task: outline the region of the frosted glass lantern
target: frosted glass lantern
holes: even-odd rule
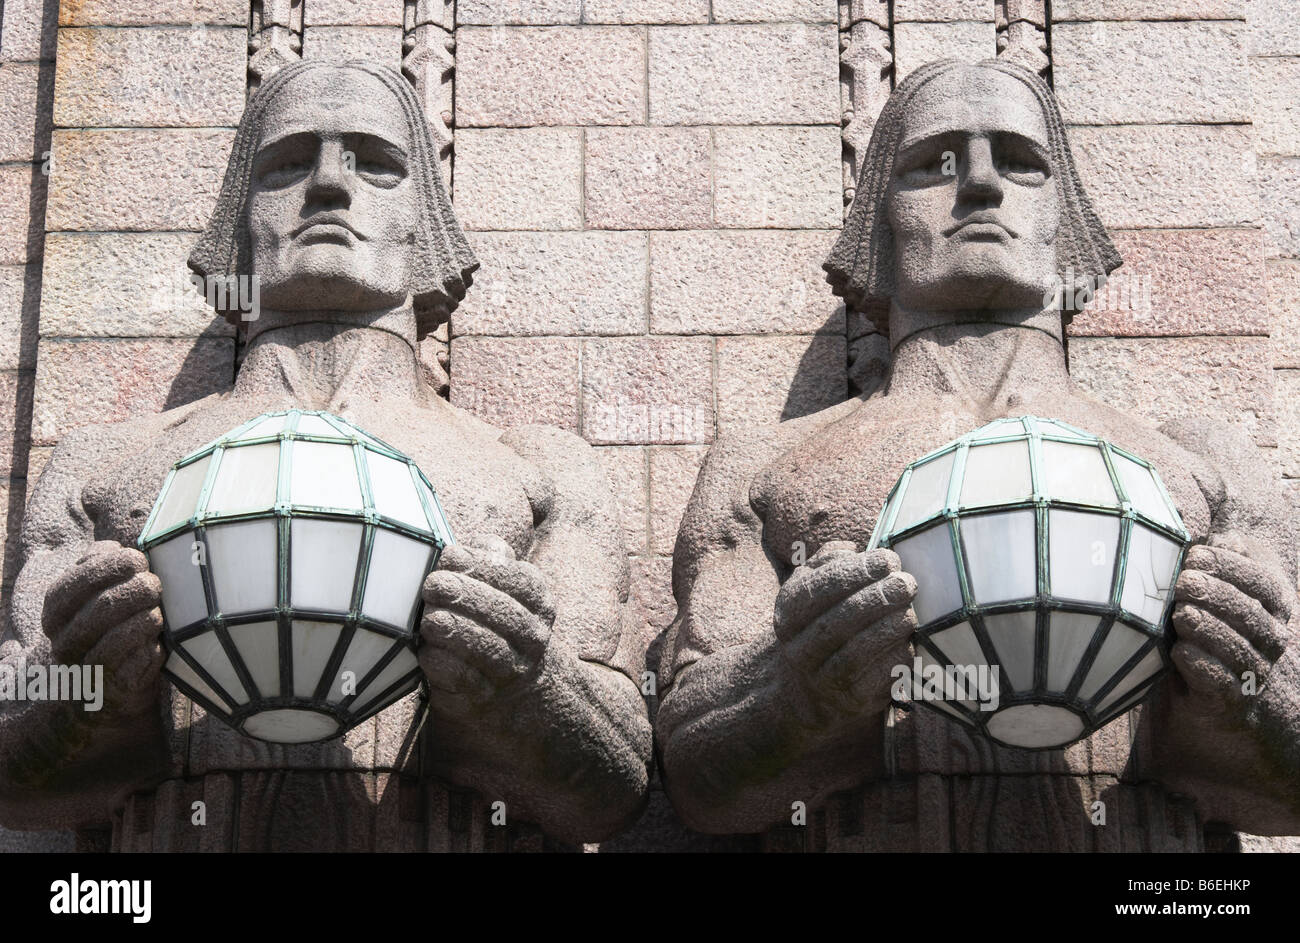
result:
[[[433,486],[407,456],[329,413],[292,410],[259,416],[176,463],[169,474],[138,543],[161,581],[166,675],[191,698],[244,734],[275,743],[311,742],[337,736],[415,689],[422,679],[415,653],[415,631],[422,608],[421,585],[452,536]]]
[[[996,710],[984,710],[976,699],[919,700],[975,728],[1000,744],[1029,749],[1055,749],[1084,737],[1134,706],[1170,665],[1168,621],[1173,587],[1190,540],[1159,475],[1149,463],[1096,437],[1055,420],[1024,417],[997,420],[910,464],[889,494],[869,546],[892,548],[917,581],[915,649],[923,665],[996,668],[999,693]]]

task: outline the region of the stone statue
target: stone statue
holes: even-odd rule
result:
[[[113,822],[112,848],[132,849],[414,850],[566,847],[610,836],[639,814],[645,800],[652,739],[639,681],[644,659],[643,623],[631,603],[613,496],[592,448],[573,434],[535,425],[502,432],[438,397],[421,371],[415,345],[463,298],[477,264],[452,211],[425,120],[410,86],[397,71],[369,64],[304,62],[283,67],[252,95],[242,118],[215,211],[189,262],[204,279],[254,279],[261,300],[233,390],[157,415],[77,430],[60,442],[31,500],[23,530],[23,566],[13,594],[13,631],[2,652],[8,662],[103,664],[106,700],[98,713],[70,703],[7,703],[0,719],[0,807],[7,827],[71,827]],[[252,417],[288,407],[332,411],[411,456],[438,489],[457,540],[425,582],[419,659],[428,684],[427,705],[414,694],[337,740],[288,747],[252,740],[212,719],[160,678],[160,584],[134,545],[171,463]],[[215,293],[233,320],[249,292]]]
[[[711,448],[680,529],[673,563],[678,613],[663,646],[657,731],[667,792],[689,825],[709,832],[766,832],[774,842],[829,850],[1198,850],[1232,829],[1271,835],[1300,833],[1300,657],[1292,522],[1254,445],[1210,421],[1184,420],[1155,428],[1083,394],[1068,375],[1061,307],[1052,289],[1066,273],[1101,279],[1121,262],[1079,183],[1054,96],[1038,76],[1015,64],[942,61],[918,69],[894,90],[875,128],[846,226],[825,267],[835,291],[854,309],[886,304],[893,359],[883,389],[809,416],[724,437]],[[1022,415],[1054,417],[1132,450],[1157,466],[1195,542],[1175,589],[1173,671],[1145,704],[1077,744],[1042,753],[999,748],[934,711],[891,707],[891,667],[910,662],[916,580],[889,550],[864,550],[887,493],[906,464],[995,418]],[[1253,671],[1259,692],[1243,694],[1243,673]]]

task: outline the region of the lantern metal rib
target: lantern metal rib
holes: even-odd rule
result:
[[[954,717],[997,742],[1027,749],[1055,749],[1086,736],[1135,705],[1170,666],[1168,625],[1173,586],[1191,540],[1164,485],[1152,464],[1091,434],[1057,420],[1026,416],[996,420],[907,465],[886,500],[868,546],[893,548],[918,581],[916,651],[929,672],[931,663],[947,674],[981,667],[997,676],[997,704],[980,704],[971,699],[922,698],[921,703]]]
[[[453,539],[435,489],[409,457],[340,418],[323,412],[290,410],[260,415],[177,462],[169,474],[138,541],[163,583],[165,675],[203,707],[245,734],[274,742],[304,742],[337,736],[416,688],[423,679],[414,652],[423,580]]]

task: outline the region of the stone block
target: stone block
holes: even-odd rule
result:
[[[840,402],[848,396],[846,340],[841,336],[817,335],[813,336],[723,337],[718,339],[717,403],[719,435],[742,430],[758,424],[770,424],[810,414]]]
[[[642,333],[645,328],[647,235],[638,233],[577,232],[573,233],[472,233],[469,240],[482,265],[466,298],[451,318],[455,335],[614,335]]]
[[[575,24],[582,20],[582,0],[458,0],[456,7],[456,21],[458,26],[471,25],[533,25],[537,26]]]
[[[1278,451],[1282,475],[1290,479],[1300,478],[1300,369],[1280,369],[1275,371],[1276,395],[1279,423],[1278,435],[1279,443]]]
[[[1251,74],[1251,90],[1255,100],[1253,124],[1259,155],[1300,156],[1300,57],[1262,57],[1250,60]]]
[[[647,449],[639,446],[609,446],[596,448],[595,452],[601,462],[617,500],[625,550],[630,554],[645,554],[648,546],[648,484]]]
[[[1070,329],[1072,335],[1155,336],[1181,335],[1262,335],[1270,333],[1264,294],[1263,241],[1259,229],[1146,230],[1114,230],[1110,235],[1124,260],[1093,303],[1075,317]]]
[[[741,228],[834,228],[842,223],[842,172],[839,128],[831,126],[810,127],[754,128],[716,128],[715,133],[715,216],[718,226]]]
[[[53,70],[46,67],[43,72],[37,63],[0,63],[0,161],[40,161],[48,141],[51,128],[49,105],[53,92],[54,77]]]
[[[712,441],[713,429],[713,340],[706,337],[647,337],[643,338],[602,338],[583,341],[582,385],[583,435],[594,444],[686,444]]]
[[[654,128],[592,128],[586,132],[585,169],[585,210],[587,227],[610,229],[651,229],[706,228],[711,222],[713,193],[710,154],[710,131],[705,128]]]
[[[713,21],[719,23],[755,23],[778,22],[837,23],[837,0],[712,0]]]
[[[197,237],[194,233],[56,233],[47,235],[43,284],[41,330],[45,336],[82,337],[190,337],[202,335],[233,336],[233,327],[221,317],[217,317],[190,280],[186,259]]]
[[[1263,157],[1258,160],[1261,218],[1266,236],[1266,256],[1271,257],[1300,257],[1300,158],[1288,157]]]
[[[1245,20],[1249,0],[1052,0],[1053,29],[1057,23],[1072,21],[1137,20]]]
[[[469,230],[544,230],[579,229],[582,225],[582,142],[580,129],[529,128],[523,129],[462,130],[457,133],[455,149],[455,208],[462,225]]]
[[[218,25],[247,27],[250,7],[248,0],[79,0],[58,4],[59,26],[150,26],[167,24],[176,25]],[[339,0],[314,0],[313,7],[339,2]],[[350,3],[356,3],[360,0],[345,0]]]
[[[1139,22],[1054,25],[1052,32],[1052,71],[1064,121],[1086,124],[1249,122],[1252,109],[1246,55],[1246,28],[1243,22],[1217,21],[1213,22]],[[1159,75],[1159,82],[1141,78]]]
[[[1175,418],[1210,417],[1238,427],[1261,447],[1273,447],[1277,441],[1277,425],[1274,413],[1273,373],[1267,338],[1075,338],[1070,345],[1071,375],[1084,389],[1113,408],[1138,414],[1157,424]]]
[[[31,443],[29,420],[32,414],[34,374],[31,370],[0,370],[0,478],[20,478],[27,475],[29,450]]]
[[[463,336],[452,339],[450,351],[450,400],[452,404],[468,410],[488,422],[503,428],[532,423],[542,423],[575,432],[579,430],[579,393],[578,389],[580,341],[567,338],[504,338]]]
[[[838,127],[840,107],[838,80],[838,31],[833,25],[794,24],[723,25],[650,28],[649,62],[650,119],[651,124],[834,124]]]
[[[228,338],[158,338],[138,339],[42,338],[39,346],[36,377],[37,390],[32,421],[33,444],[52,446],[70,430],[90,423],[109,423],[178,406],[229,388],[234,377],[234,341]]]
[[[950,58],[973,62],[996,57],[996,30],[991,17],[986,21],[965,21],[934,23],[896,22],[894,28],[895,68],[896,82],[900,82],[919,66],[937,59]]]
[[[40,259],[44,235],[41,222],[45,215],[47,191],[46,180],[41,171],[41,164],[0,164],[0,205],[7,209],[6,225],[0,226],[0,265],[22,264]]]
[[[0,266],[0,369],[35,369],[36,342],[41,296],[41,266],[37,264]]]
[[[641,604],[648,624],[655,634],[665,630],[672,622],[676,613],[676,605],[672,591],[672,559],[665,556],[633,557],[630,563],[632,592]],[[657,666],[652,664],[650,669],[655,671]]]
[[[7,62],[53,60],[55,56],[56,23],[60,4],[51,3],[47,0],[9,0],[5,4],[2,27],[0,27],[0,61]]]
[[[650,237],[651,332],[659,334],[802,333],[844,333],[843,307],[832,294],[821,267],[838,232],[834,231],[714,231],[653,233]]]
[[[236,124],[243,111],[247,76],[247,45],[246,30],[224,27],[193,29],[179,27],[146,28],[64,28],[59,30],[53,122],[60,127],[210,127]]]
[[[310,0],[303,8],[305,27],[322,26],[389,26],[402,27],[404,18],[404,0]],[[469,0],[461,0],[460,7],[470,6]]]
[[[896,24],[922,22],[936,23],[962,21],[979,21],[987,18],[991,22],[993,11],[993,5],[982,0],[894,0],[893,9],[894,20]]]
[[[217,197],[234,131],[222,129],[124,129],[120,130],[55,130],[53,137],[54,170],[51,181],[46,226],[48,230],[132,231],[199,230],[206,225]]]
[[[1185,227],[1228,227],[1254,224],[1256,213],[1256,164],[1249,129],[1239,125],[1157,125],[1149,126],[1070,127],[1068,134],[1082,182],[1102,221],[1108,228]]]
[[[1268,302],[1268,313],[1274,352],[1273,366],[1278,367],[1300,368],[1300,288],[1300,260],[1276,259],[1267,261],[1265,283]]]
[[[400,26],[305,26],[303,41],[303,58],[342,61],[361,59],[377,64],[387,65],[393,68],[400,68],[402,56],[402,30]]]
[[[1300,17],[1296,17],[1294,8],[1286,3],[1273,2],[1269,0],[1242,0],[1248,11],[1246,16],[1250,29],[1250,56],[1263,56],[1295,55],[1300,46]]]
[[[710,14],[710,0],[583,0],[583,22],[593,24],[677,24],[708,23]]]
[[[456,83],[456,111],[458,127],[560,125],[620,125],[644,123],[646,110],[645,67],[645,31],[634,27],[594,26],[590,27],[467,27],[457,30]]]
[[[652,553],[670,556],[673,552],[680,523],[694,487],[700,465],[706,450],[700,446],[660,447],[649,449],[649,493],[650,549]]]

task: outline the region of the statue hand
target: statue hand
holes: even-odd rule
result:
[[[1253,559],[1249,542],[1239,537],[1215,536],[1207,544],[1191,548],[1174,590],[1175,605],[1172,617],[1177,639],[1170,653],[1176,669],[1187,684],[1196,711],[1219,715],[1233,705],[1241,707],[1249,695],[1245,691],[1245,672],[1254,672],[1254,692],[1261,691],[1271,668],[1296,635],[1287,624],[1297,607],[1296,595],[1284,573],[1278,567]]]
[[[426,606],[421,626],[420,662],[430,687],[430,697],[434,708],[460,717],[478,712],[490,704],[527,687],[534,681],[550,638],[555,612],[545,578],[537,566],[516,559],[507,544],[498,538],[490,538],[474,547],[459,543],[445,549],[437,567],[426,579],[422,590]]]
[[[883,710],[890,701],[891,670],[895,664],[910,663],[909,642],[917,623],[910,606],[917,589],[914,577],[903,571],[897,554],[885,549],[857,552],[853,544],[839,541],[824,544],[805,566],[800,566],[780,588],[775,605],[774,629],[784,655],[816,704],[847,716]]]
[[[113,541],[99,541],[59,576],[46,592],[41,624],[51,643],[51,658],[55,664],[103,665],[104,673],[104,716],[122,718],[135,716],[157,707],[164,654],[159,636],[163,628],[161,609],[161,582],[149,569],[145,554]]]

